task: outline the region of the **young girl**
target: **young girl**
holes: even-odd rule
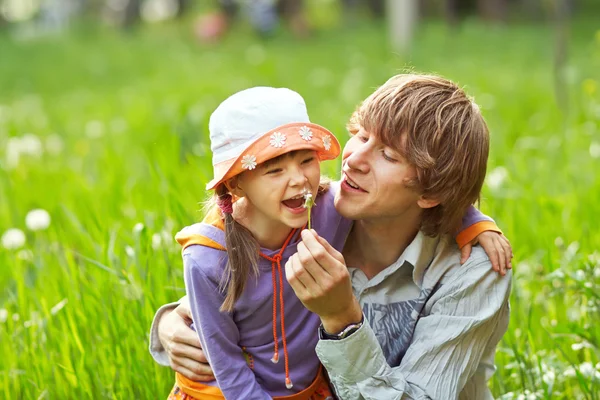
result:
[[[341,251],[352,222],[342,218],[335,210],[333,203],[335,187],[329,189],[320,180],[320,161],[334,159],[339,155],[340,146],[333,134],[321,126],[310,123],[303,98],[289,89],[255,87],[235,94],[223,102],[212,115],[209,126],[215,178],[207,185],[207,189],[214,190],[214,203],[203,222],[186,228],[175,236],[183,248],[184,275],[195,328],[216,378],[216,382],[198,383],[176,373],[176,384],[168,399],[294,399],[312,400],[333,398],[314,350],[318,340],[319,318],[304,308],[285,279],[282,266],[295,252],[300,239],[299,231],[307,224],[309,212],[304,208],[306,196],[316,200],[311,213],[312,227],[335,248]],[[473,208],[477,220],[488,220]],[[471,229],[472,238],[482,232]]]

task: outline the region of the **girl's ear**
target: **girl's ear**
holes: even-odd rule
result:
[[[239,187],[239,181],[238,176],[235,176],[224,182],[224,184],[230,193],[235,197],[240,198],[245,196],[245,194],[243,190]]]

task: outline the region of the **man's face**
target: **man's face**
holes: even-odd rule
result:
[[[371,134],[361,127],[359,131],[351,137],[344,148],[343,154],[341,188],[335,198],[335,207],[340,214],[347,218],[357,220],[388,220],[392,223],[392,219],[418,215],[421,211],[419,204],[421,197],[417,191],[406,186],[406,182],[416,177],[416,169],[403,158],[399,152],[387,146],[377,137]]]

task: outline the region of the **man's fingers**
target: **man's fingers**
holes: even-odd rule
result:
[[[339,261],[345,264],[345,261],[342,254],[332,246],[331,245],[327,240],[318,235],[318,233],[313,229],[309,230],[311,231],[319,243],[325,248],[327,252]]]
[[[461,252],[461,258],[460,263],[463,264],[466,262],[470,255],[471,253],[472,247],[473,246],[469,243],[462,247]]]
[[[193,361],[184,359],[171,360],[171,368],[176,371],[180,373],[190,379],[197,381],[202,381],[206,382],[213,381],[215,378],[209,366],[197,363],[193,363]]]
[[[191,359],[192,360],[201,363],[206,363],[208,362],[204,353],[200,348],[195,347],[182,343],[175,343],[170,347],[169,351],[174,357]]]
[[[312,253],[308,249],[304,242],[299,242],[297,248],[297,254],[293,266],[294,270],[298,275],[299,279],[301,279],[304,285],[308,288],[314,285],[319,285],[320,282],[327,278],[328,273],[314,258]],[[309,274],[311,279],[309,279],[305,276]]]
[[[187,325],[183,325],[174,330],[171,336],[171,339],[175,344],[180,343],[187,345],[194,348],[201,349],[202,347],[197,333],[188,326]]]
[[[306,288],[303,283],[299,280],[295,271],[294,265],[295,261],[297,262],[297,253],[288,259],[285,265],[286,278],[294,291],[299,298],[302,299],[306,292]]]
[[[180,303],[174,310],[181,318],[191,323],[192,319],[191,309],[189,304],[189,300],[187,296],[185,296],[181,299]]]

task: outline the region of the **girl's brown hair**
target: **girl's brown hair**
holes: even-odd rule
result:
[[[224,222],[226,249],[228,258],[224,273],[220,285],[220,290],[225,293],[225,298],[221,306],[220,310],[224,312],[232,312],[236,302],[241,296],[244,291],[247,281],[250,276],[258,277],[259,273],[258,265],[260,248],[259,244],[250,231],[242,225],[236,221],[230,213],[222,213]],[[218,199],[231,195],[225,184],[223,183],[215,188],[215,193],[207,203],[207,209],[212,209],[217,206]],[[321,177],[318,190],[318,195],[329,189],[330,180],[325,177]],[[281,158],[293,155],[297,151],[292,151],[261,164],[261,167],[266,167]]]

